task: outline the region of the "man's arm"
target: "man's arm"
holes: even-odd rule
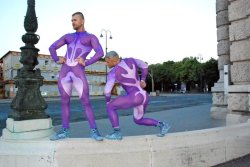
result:
[[[107,80],[107,81],[104,91],[104,95],[107,103],[110,102],[111,98],[111,93],[112,89],[115,84],[115,74],[113,70],[111,70],[108,75]]]
[[[141,76],[141,80],[145,81],[148,74],[148,65],[144,62],[143,61],[138,59],[134,59],[139,68],[141,68],[141,72],[142,72]]]
[[[66,44],[66,35],[63,36],[58,40],[53,43],[49,48],[50,53],[55,62],[58,62],[59,60],[59,56],[58,58],[56,50]]]
[[[99,42],[99,41],[96,36],[92,35],[91,38],[91,43],[92,47],[96,53],[95,54],[92,58],[85,62],[85,66],[91,65],[92,64],[96,62],[102,57],[103,57],[104,53],[102,48]]]
[[[146,82],[145,81],[148,74],[148,65],[144,62],[143,61],[138,59],[134,59],[137,65],[141,70],[142,73],[141,76],[140,86],[143,88],[147,87],[146,86]]]

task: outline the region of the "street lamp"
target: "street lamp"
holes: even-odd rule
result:
[[[23,66],[19,71],[18,69],[17,75],[14,79],[18,90],[16,95],[11,103],[12,112],[11,110],[8,117],[14,119],[14,121],[18,121],[36,119],[44,119],[49,117],[45,112],[46,107],[47,109],[47,104],[41,95],[40,88],[43,84],[43,80],[44,78],[41,74],[40,69],[34,69],[38,62],[37,58],[39,49],[33,46],[39,42],[40,36],[34,33],[38,30],[38,24],[36,15],[35,10],[35,0],[27,0],[28,5],[26,15],[24,19],[24,28],[27,32],[22,36],[22,40],[25,44],[25,46],[21,47],[21,54],[20,61]]]
[[[154,92],[154,81],[153,74],[153,70],[151,68],[151,73],[147,73],[149,74],[151,78],[152,88],[152,92]]]
[[[201,61],[202,63],[203,58],[202,54],[198,54],[197,58],[201,64]]]
[[[203,85],[202,87],[203,84],[202,83],[202,71],[200,71],[200,88],[201,92],[203,92],[202,89]],[[202,54],[198,54],[197,60],[198,59],[200,63],[201,66],[201,63],[203,59],[203,58]]]
[[[105,57],[107,54],[107,48],[108,50],[107,45],[107,40],[109,35],[109,39],[112,39],[111,31],[109,30],[103,29],[102,28],[100,37],[102,38],[103,36],[103,32],[105,35]],[[106,76],[106,83],[107,81],[107,65],[105,66]]]

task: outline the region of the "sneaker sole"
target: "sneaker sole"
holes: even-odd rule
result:
[[[162,134],[162,133],[156,135],[159,137],[164,137],[168,132],[171,127],[172,126],[168,126],[168,128],[166,132]]]
[[[105,139],[112,140],[122,140],[124,138],[111,138],[105,137]]]

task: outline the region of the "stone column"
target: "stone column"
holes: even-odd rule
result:
[[[231,46],[230,47],[231,72],[231,79],[232,85],[229,86],[228,106],[229,112],[226,119],[227,124],[233,124],[245,122],[250,118],[250,107],[249,109],[250,101],[250,16],[250,0],[228,0],[230,4],[229,5],[229,19],[230,23],[229,30]]]
[[[228,111],[227,106],[227,99],[228,97],[226,93],[225,95],[224,88],[224,65],[229,64],[230,64],[230,52],[229,31],[228,9],[229,4],[228,0],[217,0],[216,3],[216,9],[217,17],[216,15],[217,31],[217,40],[218,44],[217,45],[218,63],[218,68],[220,73],[220,77],[219,79],[212,89],[213,97],[213,102],[211,110],[211,117],[217,119],[226,119],[226,115]]]

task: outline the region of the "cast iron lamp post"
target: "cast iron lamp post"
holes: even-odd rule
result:
[[[108,50],[107,45],[107,40],[109,35],[109,39],[112,39],[111,31],[110,30],[102,29],[101,32],[100,38],[101,37],[102,39],[103,35],[102,33],[106,34],[105,35],[105,57],[107,54],[107,48]],[[106,76],[106,83],[107,81],[107,65],[105,66]]]
[[[151,84],[152,88],[152,92],[154,92],[154,82],[153,73],[153,69],[151,69],[151,73],[147,73],[150,75],[151,79],[151,83],[152,85]]]
[[[24,21],[24,27],[27,33],[22,36],[22,40],[25,44],[25,46],[21,47],[21,56],[20,61],[23,66],[22,68],[18,70],[17,75],[14,79],[15,80],[15,84],[18,89],[17,93],[11,104],[12,110],[8,117],[12,118],[16,121],[22,120],[39,119],[48,118],[48,116],[45,112],[46,107],[47,109],[47,104],[41,95],[40,86],[42,86],[44,78],[41,75],[40,69],[34,69],[38,62],[37,58],[39,49],[33,46],[39,42],[40,36],[35,34],[38,28],[37,18],[35,11],[35,0],[27,0],[28,6],[26,14]]]
[[[200,91],[203,92],[203,88],[201,87],[203,87],[202,78],[202,72],[200,69]],[[198,54],[197,60],[198,58],[201,66],[201,64],[203,59],[203,58],[202,54]]]

